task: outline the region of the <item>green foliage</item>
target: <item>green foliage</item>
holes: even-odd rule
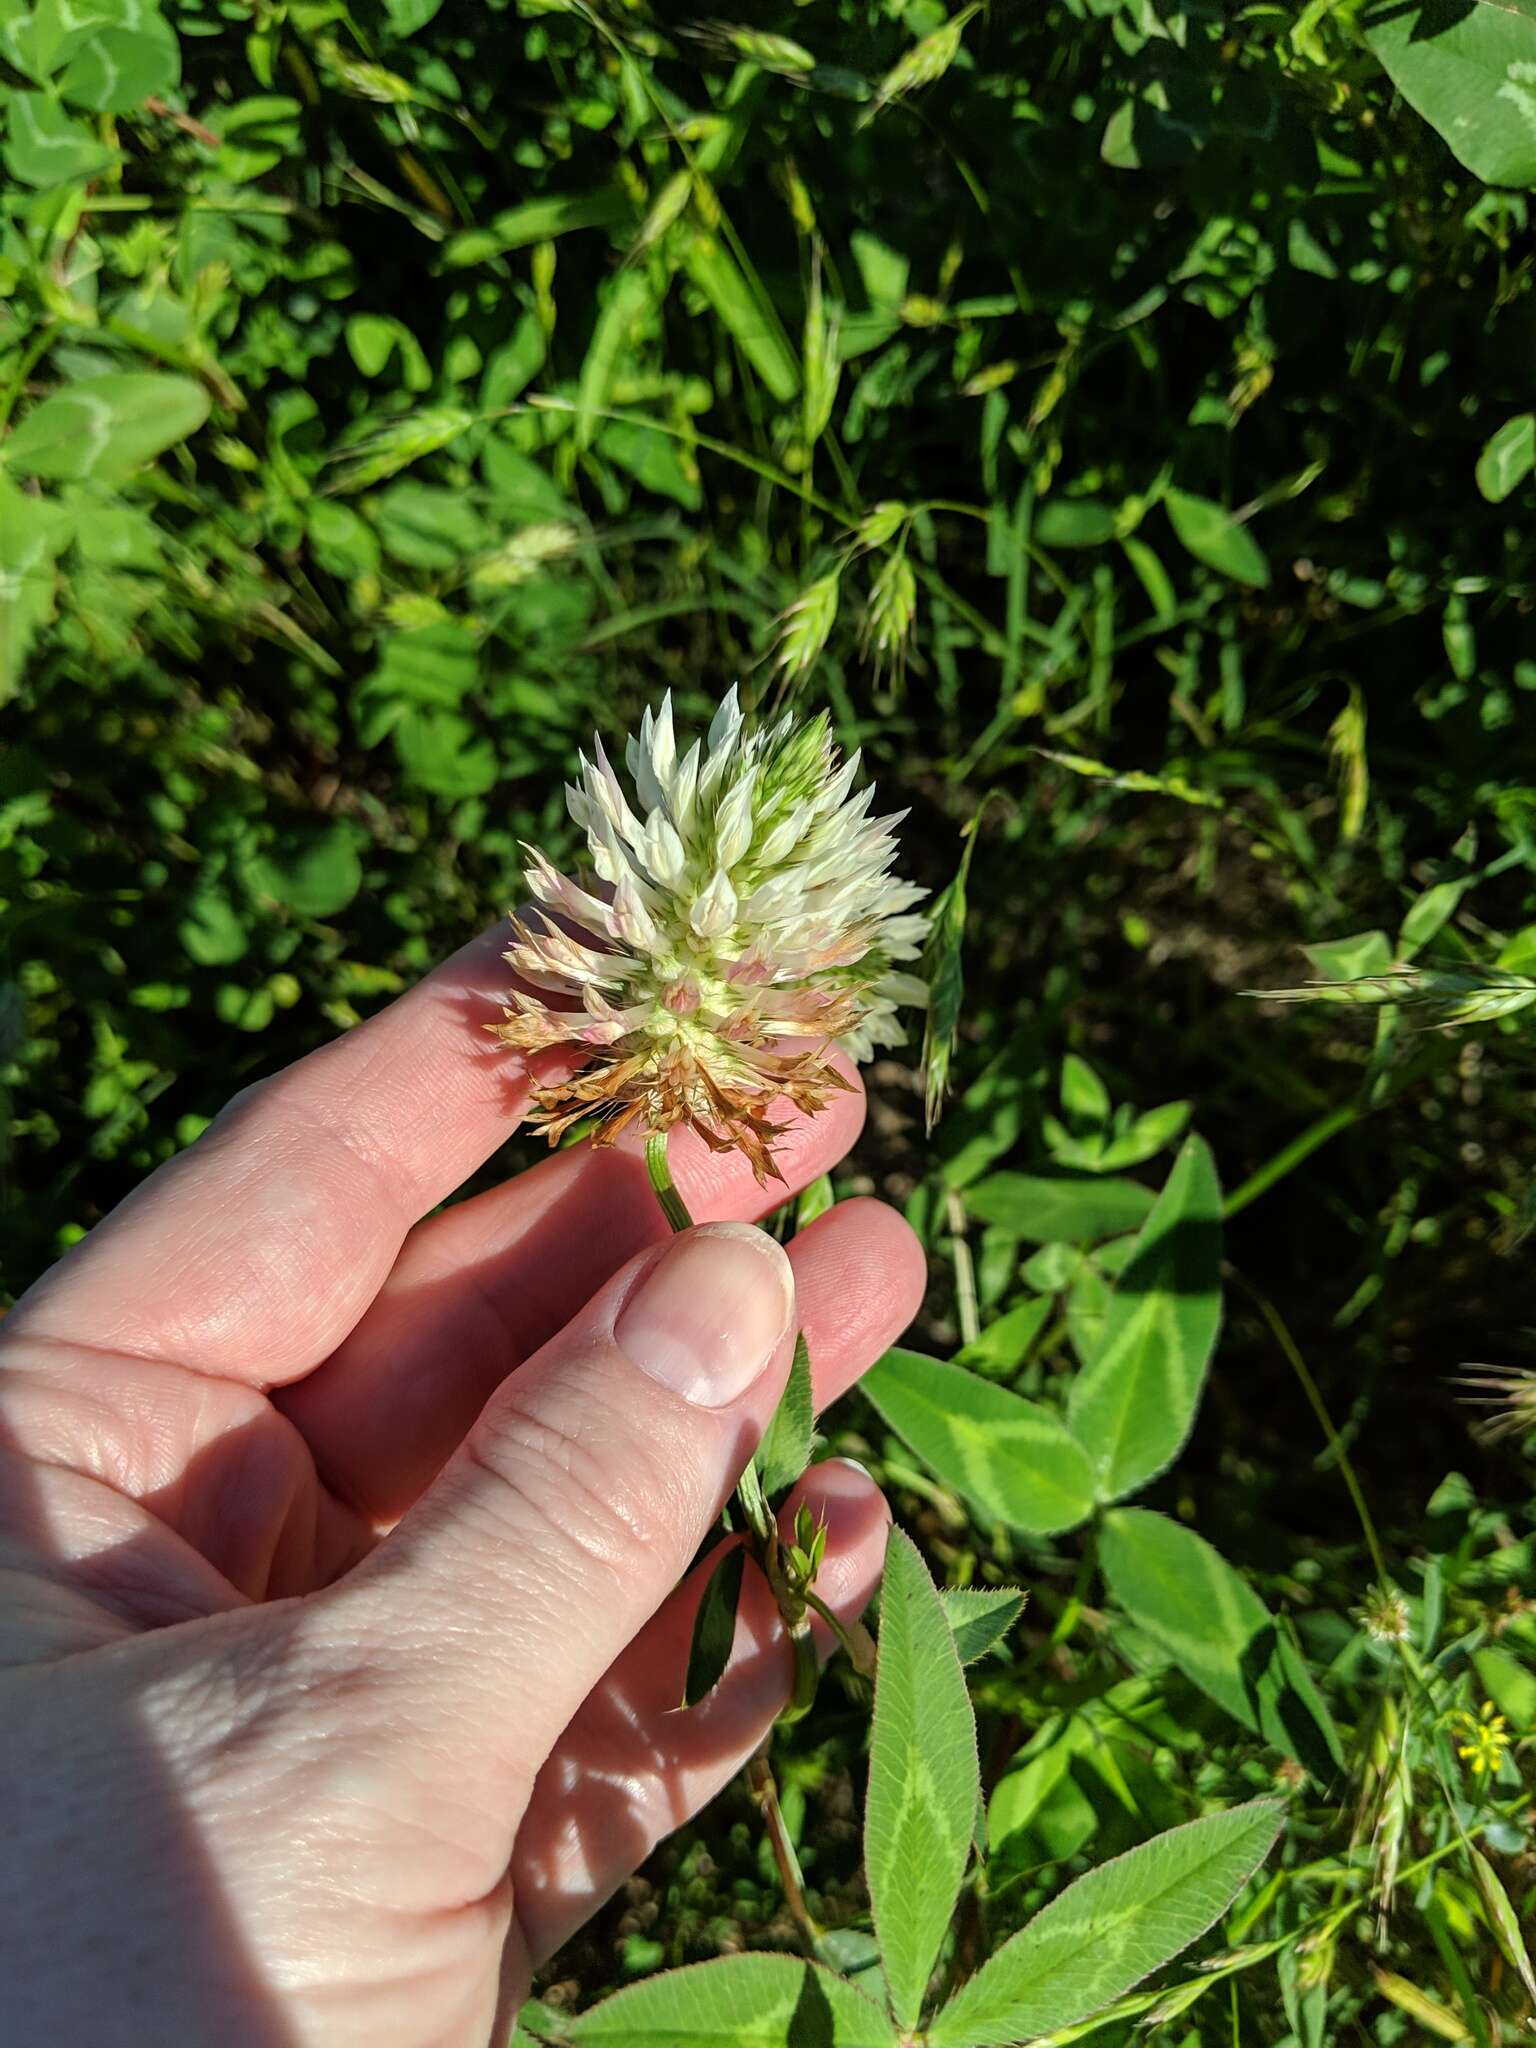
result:
[[[710,1693],[726,1669],[733,1645],[738,1604],[742,1586],[745,1552],[739,1543],[727,1548],[709,1573],[694,1621],[683,1691],[683,1706],[693,1707]]]
[[[764,1493],[771,1496],[787,1489],[801,1476],[810,1460],[813,1444],[814,1413],[809,1352],[803,1333],[797,1336],[790,1372],[784,1392],[756,1457]]]
[[[206,390],[188,378],[158,375],[109,373],[89,378],[49,398],[28,413],[0,450],[7,466],[19,474],[53,480],[120,482],[149,460],[193,433],[207,419],[211,403]]]
[[[969,1856],[980,1788],[974,1724],[954,1635],[922,1558],[901,1530],[892,1529],[887,1548],[865,1826],[865,1852],[873,1913],[893,2014],[904,2029],[916,2026],[941,1944],[949,1930]]]
[[[539,2037],[575,2048],[601,2043],[616,2048],[814,2048],[895,2048],[898,2038],[888,2019],[867,1997],[826,1970],[787,1956],[752,1955],[735,1957],[633,1986],[572,2023]]]
[[[1299,1759],[1326,1782],[1343,1762],[1339,1738],[1297,1651],[1238,1573],[1199,1535],[1145,1509],[1116,1509],[1105,1520],[1100,1558],[1108,1587],[1136,1630],[1143,1632],[1176,1667],[1243,1724],[1261,1733],[1280,1751]]]
[[[1212,1925],[1272,1848],[1282,1824],[1282,1808],[1274,1801],[1257,1801],[1168,1832],[1082,1878],[997,1951],[939,2016],[928,2037],[934,2048],[998,2048],[1071,2025],[1099,2010],[1194,1941]]]
[[[1266,587],[1271,579],[1268,562],[1246,528],[1219,505],[1197,495],[1170,489],[1165,498],[1170,523],[1181,543],[1193,557],[1239,583],[1258,588]]]
[[[1479,459],[1477,477],[1479,488],[1490,502],[1503,503],[1536,468],[1536,414],[1524,413],[1513,416],[1491,436]]]
[[[896,2028],[858,1991],[812,1966],[783,1957],[731,1957],[706,1968],[669,1974],[612,1998],[570,2024],[538,2025],[537,2038],[557,2043],[668,2041],[708,2048],[741,2041],[767,2048],[865,2048],[912,2040],[927,2007],[929,1982],[950,1928],[971,1852],[980,1782],[974,1720],[950,1613],[976,1621],[986,1609],[942,1599],[911,1540],[893,1528],[887,1548],[864,1839],[883,1981]],[[1255,1801],[1171,1830],[1081,1879],[994,1953],[918,2035],[935,2048],[990,2048],[1089,2018],[1196,1940],[1220,1916],[1274,1844],[1283,1816],[1278,1801]]]
[[[1026,1595],[1012,1587],[989,1589],[941,1589],[940,1598],[962,1664],[972,1664],[1004,1640],[1023,1609]]]
[[[1536,8],[1527,0],[1410,0],[1410,4],[1378,4],[1362,17],[1367,41],[1407,99],[1441,134],[1468,169],[1491,184],[1536,187]]]
[[[1138,1490],[1170,1463],[1189,1433],[1221,1321],[1220,1194],[1210,1150],[1194,1137],[1187,1141],[1110,1294],[1099,1339],[1073,1384],[1068,1406],[1068,1424],[1092,1461],[1099,1498],[1109,1501]]]
[[[1053,1410],[980,1378],[961,1367],[898,1349],[887,1353],[862,1382],[865,1395],[933,1472],[990,1518],[1041,1535],[1072,1528],[1085,1518],[1094,1499],[1092,1471],[1086,1454]]]
[[[1040,1244],[1073,1244],[1119,1234],[1137,1227],[1153,1207],[1151,1194],[1141,1184],[1122,1180],[1082,1180],[1041,1176],[1005,1171],[987,1176],[967,1190],[966,1206],[974,1216],[1028,1242]]]

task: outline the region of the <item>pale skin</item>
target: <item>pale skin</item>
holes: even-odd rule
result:
[[[682,1579],[775,1405],[802,1324],[822,1404],[836,1397],[901,1333],[923,1292],[922,1253],[900,1218],[873,1201],[843,1203],[782,1249],[748,1225],[785,1197],[681,1132],[672,1139],[673,1177],[702,1229],[670,1241],[635,1149],[565,1151],[466,1203],[431,1214],[505,1139],[529,1100],[525,1067],[483,1034],[506,978],[488,934],[368,1023],[244,1095],[41,1281],[0,1325],[0,1943],[6,1956],[1,2041],[478,2048],[503,2027],[538,1964],[752,1755],[787,1695],[792,1661],[766,1588],[749,1591],[728,1674],[703,1706],[676,1712],[701,1569]],[[813,1469],[798,1492],[830,1527],[819,1593],[845,1621],[860,1613],[879,1575],[887,1511],[867,1477],[837,1461]],[[856,1136],[864,1105],[856,1085],[813,1120],[784,1109],[780,1165],[792,1191],[834,1165]]]

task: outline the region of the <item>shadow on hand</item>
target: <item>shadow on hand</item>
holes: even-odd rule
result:
[[[216,2040],[222,2048],[285,2048],[297,2038],[280,2011],[275,1988],[248,1946],[225,1887],[167,1759],[163,1739],[144,1712],[146,1652],[162,1627],[241,1607],[240,1597],[163,1525],[95,1480],[5,1453],[0,1464],[0,1660],[0,1799],[6,1815],[5,1846],[0,1855],[0,1911],[9,1962],[1,2037],[17,2041],[89,2041],[93,2048],[182,2048]]]

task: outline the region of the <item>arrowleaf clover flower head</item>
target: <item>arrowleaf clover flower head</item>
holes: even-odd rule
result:
[[[903,1038],[897,1008],[926,1002],[924,983],[898,966],[919,957],[927,920],[913,909],[926,892],[892,875],[901,815],[871,818],[872,786],[853,794],[859,755],[840,762],[825,714],[748,729],[733,688],[720,705],[705,740],[680,750],[669,695],[625,747],[634,803],[598,740],[566,797],[572,819],[586,835],[591,884],[562,875],[538,849],[525,848],[531,910],[515,920],[507,960],[519,979],[494,1033],[525,1053],[565,1045],[588,1053],[575,1075],[536,1091],[534,1123],[555,1143],[575,1122],[596,1117],[600,1145],[637,1120],[649,1134],[688,1124],[715,1150],[741,1149],[760,1181],[776,1173],[770,1104],[781,1095],[811,1114],[846,1084],[829,1055],[837,1045],[858,1061]]]

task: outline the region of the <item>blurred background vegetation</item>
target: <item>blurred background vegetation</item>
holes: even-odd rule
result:
[[[520,838],[569,845],[559,784],[594,725],[618,733],[667,686],[696,720],[734,679],[756,700],[825,704],[895,805],[918,876],[940,889],[971,847],[953,1107],[928,1141],[916,1047],[873,1070],[870,1129],[842,1179],[904,1205],[933,1249],[934,1290],[913,1344],[1047,1393],[1104,1278],[1088,1252],[1047,1259],[997,1176],[1097,1170],[1109,1109],[1191,1102],[1229,1195],[1227,1326],[1194,1440],[1150,1501],[1215,1541],[1302,1644],[1343,1734],[1344,1768],[1316,1777],[1148,1660],[1098,1600],[1086,1537],[1033,1543],[970,1512],[853,1399],[827,1427],[882,1475],[941,1578],[1024,1582],[1032,1602],[1013,1652],[977,1668],[994,1844],[991,1913],[1005,1930],[1071,1873],[1207,1803],[1281,1780],[1296,1792],[1288,1860],[1254,1925],[1277,1953],[1153,2028],[1157,2042],[1514,2041],[1533,1994],[1467,1845],[1477,1831],[1507,1908],[1532,1882],[1517,1745],[1536,1728],[1533,1513],[1521,1432],[1483,1442],[1451,1378],[1468,1360],[1526,1363],[1533,1064],[1521,975],[1536,958],[1531,382],[1536,352],[1529,197],[1475,178],[1393,89],[1350,1],[1066,0],[945,10],[936,0],[762,0],[721,24],[660,0],[399,0],[350,12],[337,0],[109,0],[79,9],[0,8],[0,691],[0,1033],[6,1277],[12,1296],[245,1083],[342,1030],[516,900]],[[719,1948],[794,1940],[745,1792],[680,1836],[550,1975],[557,2003]],[[835,1679],[778,1761],[816,1910],[857,1947],[860,1702]],[[1416,966],[1419,978],[1354,991],[1434,998],[1429,1007],[1256,1003],[1248,992]],[[1457,1756],[1454,1718],[1491,1699],[1507,1723],[1485,1770]],[[1403,1590],[1419,1652],[1358,1624],[1385,1576]],[[1319,1902],[1359,1906],[1323,1943],[1299,1940]]]

